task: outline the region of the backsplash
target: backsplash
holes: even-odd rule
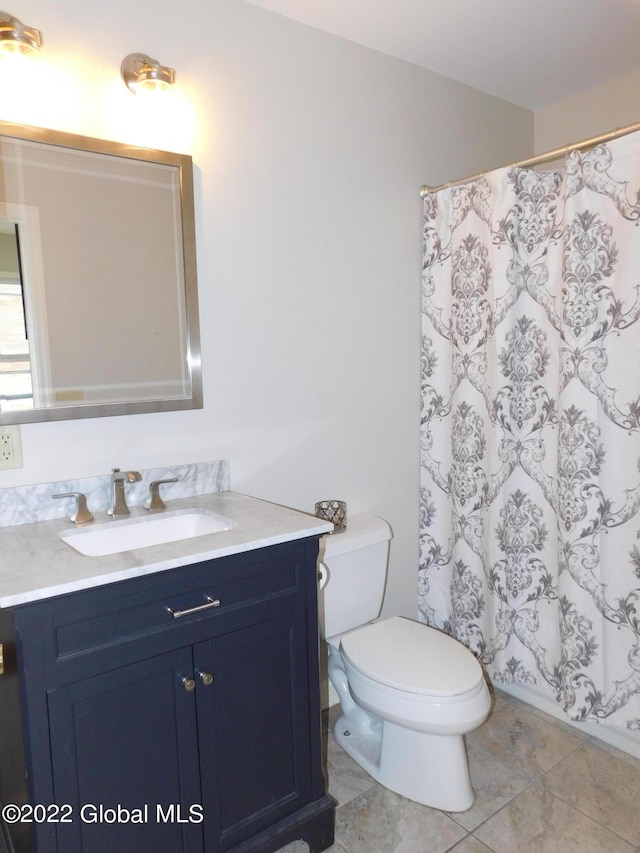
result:
[[[93,513],[107,511],[111,502],[110,475],[0,489],[0,527],[5,527],[72,516],[75,509],[74,499],[52,499],[54,494],[73,492],[83,492],[86,496],[89,509]],[[127,504],[131,507],[142,505],[149,495],[149,484],[154,480],[178,478],[178,482],[164,485],[160,494],[167,500],[228,491],[230,487],[229,467],[227,460],[141,470],[142,481],[126,485]]]

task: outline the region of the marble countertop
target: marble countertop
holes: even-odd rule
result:
[[[332,530],[332,525],[309,514],[238,493],[228,491],[167,501],[167,511],[195,508],[214,512],[235,522],[231,529],[190,539],[104,556],[83,556],[59,539],[59,533],[74,527],[66,518],[0,528],[0,608],[7,608],[63,594],[170,569],[192,563],[256,549],[265,546],[326,533]],[[130,518],[150,516],[142,507],[132,507]],[[109,520],[106,513],[96,513],[94,522],[99,523]]]

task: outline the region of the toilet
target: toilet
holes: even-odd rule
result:
[[[319,560],[322,591],[320,614],[329,653],[328,676],[338,695],[342,712],[333,732],[339,745],[380,784],[414,801],[441,810],[457,812],[470,808],[474,799],[463,736],[484,723],[490,708],[490,697],[481,667],[475,656],[458,641],[417,621],[397,616],[375,622],[380,613],[385,587],[391,529],[385,521],[369,513],[350,517],[347,530],[322,537]]]

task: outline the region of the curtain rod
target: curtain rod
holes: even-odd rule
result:
[[[570,144],[554,150],[511,164],[507,168],[523,168],[538,165],[558,159],[567,155],[573,151],[587,149],[636,131],[640,129],[640,122],[576,143]],[[472,176],[452,181],[436,186],[423,185],[420,189],[420,196],[423,197],[428,194],[439,191],[443,189],[468,183],[483,177],[487,172],[485,171]]]

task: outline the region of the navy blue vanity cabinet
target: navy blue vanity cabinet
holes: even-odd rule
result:
[[[316,585],[317,541],[315,537],[212,560],[17,607],[12,614],[21,690],[22,724],[29,802],[49,808],[48,820],[31,824],[32,842],[16,849],[40,853],[179,853],[271,853],[300,837],[317,853],[332,845],[335,804],[327,795],[322,766]]]

